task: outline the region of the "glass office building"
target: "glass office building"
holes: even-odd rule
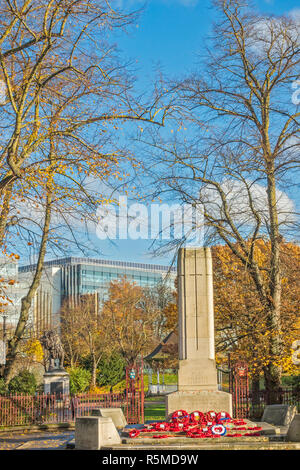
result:
[[[122,278],[124,275],[129,281],[133,282],[142,287],[153,287],[159,282],[163,280],[173,289],[177,271],[175,267],[171,268],[167,266],[150,264],[116,261],[97,259],[72,257],[68,257],[44,262],[44,276],[47,277],[49,284],[53,284],[53,298],[57,299],[53,303],[53,317],[59,314],[59,310],[64,298],[70,298],[75,300],[78,296],[93,293],[98,293],[99,302],[102,303],[106,298],[110,282]],[[19,275],[26,277],[34,271],[35,265],[19,266]]]

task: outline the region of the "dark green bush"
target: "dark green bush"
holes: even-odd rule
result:
[[[4,379],[2,378],[0,378],[0,396],[2,395],[6,395],[8,393],[7,386],[5,383]]]
[[[21,394],[19,393],[34,395],[36,391],[37,387],[36,379],[35,378],[34,374],[33,374],[26,370],[22,371],[9,382],[8,389],[9,393],[14,394]]]
[[[282,386],[291,386],[295,387],[300,388],[300,375],[296,375],[298,376],[283,376],[282,379]]]
[[[98,386],[106,386],[104,385],[114,386],[124,378],[126,364],[124,358],[119,354],[116,353],[109,356],[105,356],[100,362],[98,366],[97,380]]]

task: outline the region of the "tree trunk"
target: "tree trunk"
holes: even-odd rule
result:
[[[266,393],[266,399],[268,405],[275,404],[281,404],[281,392],[280,394],[281,388],[280,384],[281,382],[281,371],[279,367],[271,363],[264,368],[264,374]]]
[[[97,369],[97,362],[95,356],[96,355],[92,355],[92,386],[95,387],[96,387],[96,383]]]
[[[26,296],[22,298],[20,315],[14,335],[8,342],[8,350],[4,372],[4,377],[7,384],[10,380],[12,375],[13,369],[17,354],[18,346],[24,334],[27,324],[31,305],[34,297],[39,286],[42,273],[44,260],[46,252],[47,243],[49,232],[51,216],[51,205],[52,197],[49,192],[46,199],[45,217],[43,231],[38,260],[33,280]]]
[[[271,253],[269,286],[271,302],[271,307],[268,313],[268,328],[271,334],[270,337],[269,350],[272,361],[265,369],[265,377],[266,389],[270,395],[271,402],[277,403],[277,397],[281,381],[281,368],[275,363],[276,359],[280,357],[282,348],[281,339],[281,276],[280,253],[280,239],[276,191],[276,183],[274,173],[274,161],[270,159],[267,163],[268,181],[268,186],[267,190],[270,220],[270,231]]]
[[[261,417],[260,406],[260,392],[259,394],[260,388],[260,378],[259,373],[258,375],[254,375],[252,381],[251,393],[252,397],[252,412],[255,419],[259,418]]]

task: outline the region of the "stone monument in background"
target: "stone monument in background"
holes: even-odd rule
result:
[[[179,356],[178,391],[166,396],[166,410],[168,415],[179,408],[191,412],[197,410],[204,412],[212,410],[217,411],[226,411],[232,415],[232,399],[231,394],[218,390],[217,373],[215,362],[214,329],[213,284],[212,257],[210,248],[181,248],[178,254],[178,301],[179,323]]]
[[[69,374],[65,370],[63,366],[64,362],[64,350],[59,335],[52,330],[46,331],[41,339],[41,343],[43,347],[46,360],[46,371],[43,377],[44,381],[44,393],[47,394],[69,395]]]

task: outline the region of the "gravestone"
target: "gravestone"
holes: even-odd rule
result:
[[[297,407],[283,404],[277,404],[273,405],[267,405],[264,410],[262,421],[271,424],[281,426],[288,426],[292,421],[296,413],[296,408]]]
[[[196,410],[204,412],[211,410],[220,411],[226,411],[232,415],[232,399],[231,394],[218,390],[217,373],[215,361],[214,330],[213,285],[212,260],[210,248],[181,248],[178,254],[178,298],[179,332],[179,355],[178,392],[166,395],[166,407],[167,415],[178,409],[183,409],[189,412]]]

